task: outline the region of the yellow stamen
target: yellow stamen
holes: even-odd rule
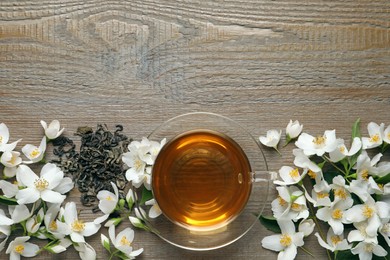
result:
[[[112,201],[114,199],[110,196],[107,196],[106,199],[108,201]]]
[[[345,151],[345,148],[346,147],[343,146],[339,147],[339,150],[343,155]]]
[[[318,137],[314,138],[313,143],[317,145],[323,145],[325,143],[326,139],[326,137],[322,136],[316,136]]]
[[[84,225],[83,221],[79,220],[75,220],[71,225],[73,231],[78,232],[82,232],[85,228],[85,223]]]
[[[379,134],[376,134],[372,136],[371,137],[369,141],[373,143],[375,143],[379,142],[380,139]]]
[[[41,178],[37,179],[34,183],[34,184],[37,190],[41,191],[45,190],[48,186],[49,184],[45,179]]]
[[[297,168],[294,169],[289,172],[290,177],[294,179],[299,177],[299,172]]]
[[[315,179],[317,175],[316,173],[311,170],[309,170],[307,174],[308,174],[308,175],[311,179]]]
[[[291,236],[287,235],[288,234],[283,234],[280,239],[280,244],[285,247],[287,247],[291,245],[292,244],[292,240]]]
[[[285,206],[287,202],[280,196],[278,196],[278,201],[280,206]]]
[[[368,206],[369,205],[364,205],[363,210],[363,214],[366,218],[370,218],[372,217],[374,213],[374,209]]]
[[[380,190],[383,191],[384,191],[384,185],[382,184],[377,184]]]
[[[347,198],[347,194],[344,188],[338,188],[334,190],[334,196],[337,197],[338,197],[344,200]]]
[[[341,219],[343,217],[343,213],[340,209],[336,209],[334,210],[333,210],[332,214],[332,218],[335,219]]]
[[[2,142],[3,138],[4,137],[0,136],[0,144]]]
[[[383,233],[387,233],[390,232],[390,223],[385,223],[387,224],[384,224],[381,230]]]
[[[342,241],[342,240],[339,236],[335,235],[336,236],[331,236],[331,240],[333,245],[336,245]]]
[[[363,180],[368,180],[368,175],[369,177],[368,171],[369,170],[365,169],[361,172],[361,176]]]
[[[134,168],[138,171],[142,168],[142,164],[143,165],[141,160],[139,159],[137,159],[134,163]]]
[[[295,211],[300,211],[302,209],[302,205],[295,203],[294,202],[291,206],[291,209]]]
[[[15,180],[14,179],[13,184],[18,185],[19,184],[17,180]]]
[[[387,135],[387,138],[390,139],[390,131]],[[0,141],[1,143],[1,139]]]
[[[24,246],[22,245],[18,245],[14,247],[14,251],[19,254],[22,254],[24,251]]]
[[[365,247],[365,251],[370,253],[373,252],[374,247],[373,246],[372,244],[366,244]]]
[[[36,148],[30,153],[30,157],[32,158],[36,158],[40,153],[38,149]]]
[[[123,246],[130,246],[131,244],[132,243],[128,240],[127,240],[126,236],[123,236],[120,241],[120,244]]]
[[[17,157],[13,155],[12,155],[11,159],[9,161],[10,164],[15,165]]]
[[[319,193],[315,193],[317,194],[317,198],[319,199],[323,199],[324,198],[329,197],[329,193],[325,192],[317,192]]]
[[[52,220],[49,226],[50,230],[55,231],[56,231],[58,227],[56,221],[53,220],[53,222]]]

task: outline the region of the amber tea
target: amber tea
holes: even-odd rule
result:
[[[245,206],[250,195],[251,189],[251,169],[248,159],[239,145],[233,140],[227,136],[218,132],[207,130],[197,130],[184,133],[174,138],[165,145],[159,153],[152,170],[152,189],[157,202],[165,216],[173,222],[188,229],[204,231],[217,229],[224,226],[238,216]]]

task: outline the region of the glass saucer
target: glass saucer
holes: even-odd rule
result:
[[[181,223],[172,218],[168,211],[161,208],[164,213],[156,218],[149,218],[147,212],[151,209],[149,205],[135,203],[147,226],[162,239],[175,246],[186,249],[202,251],[220,248],[230,244],[237,240],[247,233],[257,221],[266,204],[269,187],[269,177],[267,163],[258,141],[254,138],[238,123],[224,116],[205,112],[195,112],[177,116],[163,123],[148,136],[149,140],[159,142],[163,139],[167,138],[167,143],[157,156],[156,165],[166,148],[183,133],[204,132],[216,133],[231,140],[240,147],[248,160],[250,167],[250,172],[238,173],[234,180],[239,183],[243,181],[250,186],[246,203],[244,201],[239,212],[228,220],[218,225],[211,226],[210,228],[201,226],[193,226]],[[213,193],[224,199],[224,204],[218,208],[227,208],[235,203],[236,196],[240,196],[241,189],[228,198],[223,197],[228,193],[228,186],[224,187],[224,183],[220,182],[221,187],[216,187]],[[157,177],[161,172],[155,171],[160,168],[152,166],[152,193],[157,196]],[[201,178],[205,187],[212,187],[209,182],[208,174],[212,174],[205,169],[205,178]],[[172,197],[155,199],[164,200],[164,205],[176,205]],[[231,151],[222,144],[218,151],[223,156]],[[196,156],[203,156],[209,152],[206,144],[200,154],[199,150]],[[194,203],[189,203],[182,207],[190,207]],[[165,161],[159,164],[167,163],[167,168],[171,162]],[[249,177],[243,179],[241,174]],[[179,169],[176,174],[182,174]],[[192,183],[184,183],[188,186]],[[220,215],[224,217],[225,212]],[[200,191],[199,196],[204,192]],[[217,163],[215,167],[220,167]]]

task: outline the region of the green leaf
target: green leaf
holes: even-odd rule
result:
[[[276,233],[281,233],[281,230],[275,218],[274,217],[266,216],[261,215],[259,218],[260,223],[267,229]]]
[[[356,137],[357,137],[361,138],[360,125],[360,118],[358,118],[354,123],[352,129],[352,140]]]
[[[358,255],[353,255],[351,251],[349,250],[344,250],[342,251],[337,251],[337,254],[336,254],[334,259],[337,260],[346,260],[344,259],[353,260],[357,260],[359,259]]]
[[[360,118],[358,118],[353,125],[352,130],[352,142],[355,137],[361,138],[360,125]],[[351,168],[357,161],[357,159],[360,154],[362,150],[361,148],[357,153],[351,156],[350,162]]]
[[[103,243],[103,247],[108,251],[110,252],[110,242],[108,241],[104,241]]]
[[[376,182],[382,184],[386,184],[390,182],[390,173],[388,173],[388,174],[384,176],[377,179]]]
[[[141,202],[140,200],[140,205],[142,205],[147,201],[151,199],[153,199],[153,195],[152,192],[144,187],[142,191]]]
[[[18,205],[17,200],[12,198],[8,198],[2,195],[0,197],[0,203],[6,205]]]

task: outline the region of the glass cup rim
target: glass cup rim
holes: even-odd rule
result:
[[[256,143],[259,153],[263,161],[264,165],[265,171],[268,171],[268,164],[265,157],[264,153],[259,142],[243,127],[239,123],[232,119],[226,116],[219,114],[211,112],[195,112],[191,112],[180,114],[169,119],[165,121],[159,125],[148,135],[148,140],[156,133],[169,123],[177,120],[181,118],[201,115],[202,116],[207,116],[216,117],[225,120],[239,128],[239,129],[249,137],[250,137],[253,142]],[[162,235],[158,232],[154,232],[157,236],[168,243],[180,248],[193,251],[206,251],[218,249],[229,245],[235,242],[241,238],[247,233],[251,230],[256,223],[255,219],[246,229],[233,239],[231,239],[219,245],[205,248],[201,247],[192,247],[180,244],[173,241]],[[264,201],[268,201],[269,191],[269,184],[270,186],[269,179],[266,185],[267,192],[266,192]],[[254,213],[258,219],[264,209],[265,205],[264,204],[258,212]],[[144,221],[153,229],[153,225],[149,221]]]

